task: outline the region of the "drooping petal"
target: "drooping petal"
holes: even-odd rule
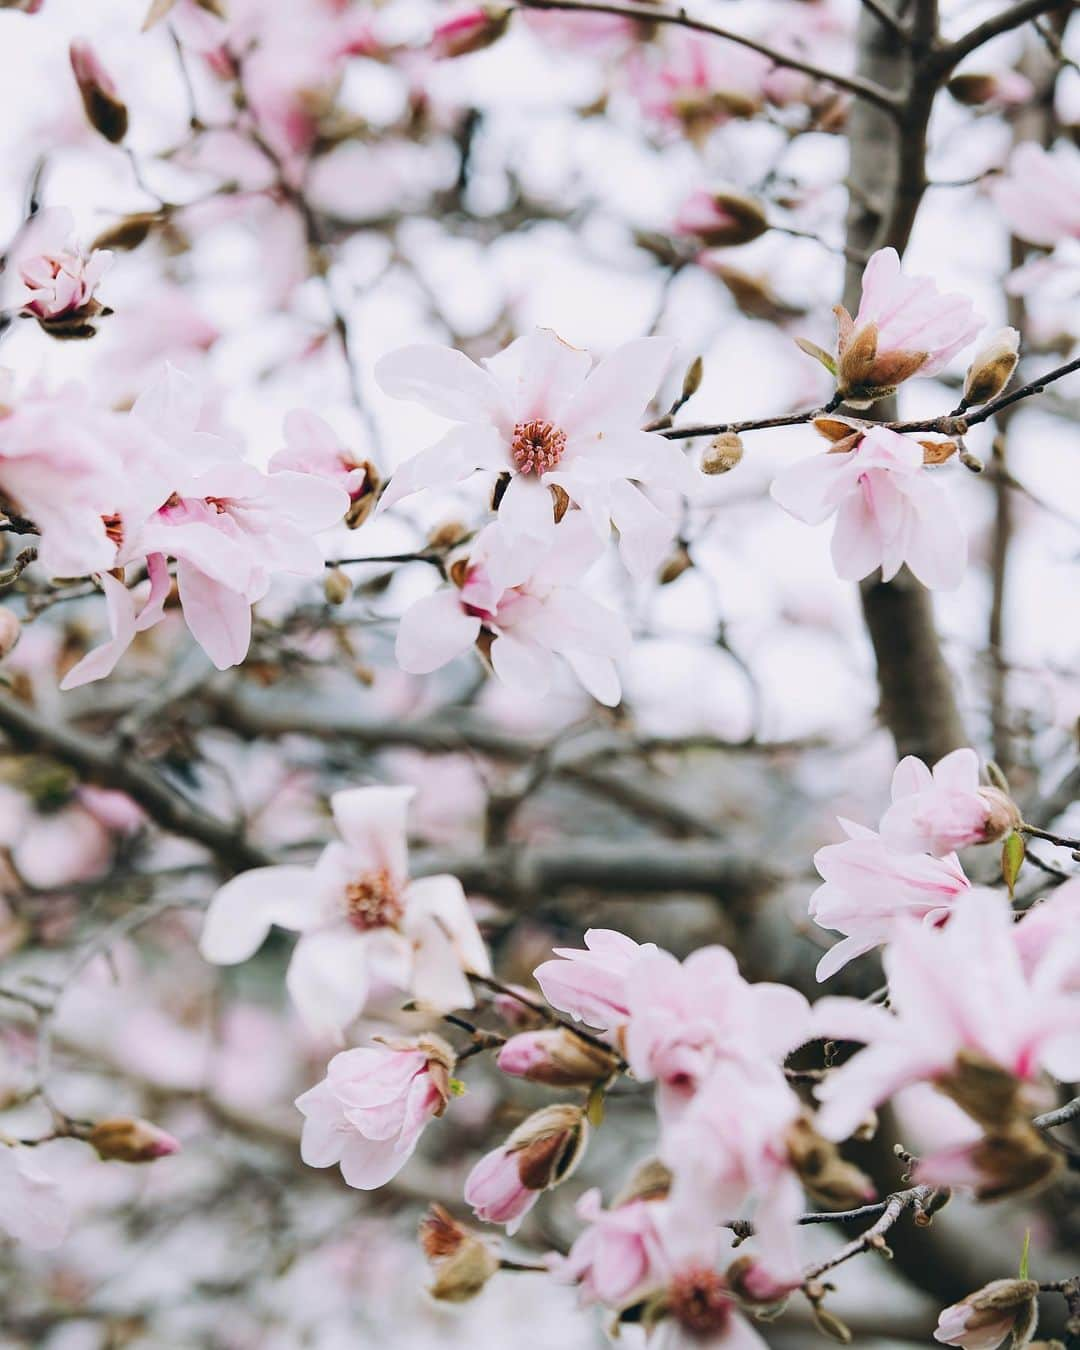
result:
[[[362,1011],[368,997],[369,981],[366,959],[366,935],[341,924],[312,931],[301,936],[294,949],[286,975],[286,985],[297,1010],[311,1031],[341,1044],[346,1028]]]
[[[178,589],[185,620],[193,636],[220,671],[242,663],[248,651],[251,632],[251,605],[245,596],[212,579],[182,558],[177,566]]]

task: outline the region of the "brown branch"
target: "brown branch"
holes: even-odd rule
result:
[[[794,56],[779,51],[746,35],[692,17],[683,10],[671,12],[649,4],[610,3],[605,0],[518,0],[518,9],[556,10],[565,12],[604,13],[652,24],[671,24],[704,34],[722,38],[755,51],[771,60],[778,66],[796,70],[846,91],[895,115],[897,105],[895,95],[869,80],[835,73]]]
[[[884,1253],[889,1252],[884,1236],[898,1221],[904,1213],[913,1208],[923,1213],[936,1193],[934,1187],[918,1186],[889,1196],[877,1221],[862,1234],[848,1243],[827,1259],[811,1267],[805,1274],[804,1284],[812,1283],[828,1271],[864,1252],[874,1250]]]
[[[1044,14],[1063,8],[1062,0],[1020,0],[1022,1],[981,23],[959,39],[937,53],[934,64],[944,73],[950,71],[965,57],[999,35],[1012,30]]]

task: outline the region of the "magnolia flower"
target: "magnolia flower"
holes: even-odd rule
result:
[[[543,1191],[552,1188],[570,1176],[577,1166],[587,1144],[588,1126],[581,1108],[567,1105],[553,1105],[535,1112],[513,1131],[504,1143],[484,1156],[472,1169],[466,1181],[464,1197],[479,1218],[487,1222],[505,1224],[509,1235],[514,1234]]]
[[[491,45],[503,35],[507,29],[512,11],[508,8],[497,8],[486,5],[469,5],[458,10],[435,27],[429,46],[431,53],[438,58],[453,58],[481,50]]]
[[[202,955],[215,964],[235,964],[253,956],[274,924],[300,933],[285,979],[291,996],[311,1029],[340,1039],[346,1026],[363,1010],[376,980],[387,982],[441,1012],[473,1004],[467,973],[490,974],[489,959],[459,882],[448,874],[409,881],[405,814],[414,789],[371,787],[339,791],[330,800],[341,841],[328,844],[313,867],[286,865],[253,869],[236,877],[215,893],[208,909],[200,943]]]
[[[345,489],[319,475],[282,470],[268,474],[239,459],[239,449],[227,441],[199,430],[201,397],[195,383],[171,366],[162,375],[134,404],[132,420],[149,442],[147,458],[155,444],[166,465],[147,477],[150,508],[119,519],[120,548],[115,564],[145,563],[150,586],[137,596],[118,578],[102,575],[112,639],[92,651],[68,672],[60,688],[69,689],[109,675],[135,636],[160,621],[172,585],[166,560],[175,557],[178,593],[187,627],[219,670],[242,663],[250,644],[252,604],[265,597],[277,572],[315,578],[324,572],[323,555],[313,535],[339,522],[349,505]]]
[[[682,204],[673,222],[673,229],[676,234],[695,237],[708,247],[734,246],[749,242],[764,233],[768,226],[765,214],[760,204],[754,198],[738,192],[700,189],[691,194]]]
[[[1064,970],[1048,958],[1026,977],[1015,942],[1013,913],[1006,897],[996,892],[972,890],[956,899],[947,925],[936,927],[911,921],[898,922],[883,959],[889,987],[891,1011],[846,998],[824,998],[814,1008],[815,1030],[820,1035],[863,1042],[866,1047],[829,1075],[816,1091],[822,1104],[817,1123],[821,1134],[836,1140],[847,1138],[870,1111],[904,1087],[921,1081],[947,1085],[960,1071],[962,1055],[993,1067],[1021,1082],[1032,1081],[1042,1068],[1064,1082],[1080,1077],[1080,992],[1067,986]]]
[[[279,451],[270,459],[268,467],[272,474],[285,470],[321,476],[339,485],[347,493],[351,507],[347,518],[350,525],[362,523],[358,517],[357,506],[363,500],[370,501],[375,486],[371,466],[364,461],[357,460],[349,449],[343,445],[329,424],[316,414],[302,410],[294,410],[286,415],[284,422],[285,448]]]
[[[854,959],[891,940],[897,925],[912,917],[934,926],[946,920],[957,897],[971,888],[955,853],[937,858],[914,852],[901,852],[886,839],[863,826],[843,819],[839,822],[848,837],[844,842],[823,847],[814,855],[814,863],[824,882],[810,899],[809,914],[819,926],[843,933],[846,937],[829,950],[818,963],[817,980],[826,980]]]
[[[450,576],[456,582],[415,603],[402,617],[394,650],[400,667],[414,674],[426,674],[469,650],[483,633],[493,636],[489,659],[502,682],[533,699],[549,690],[555,673],[554,655],[561,655],[591,695],[610,707],[618,703],[622,691],[613,660],[629,652],[630,632],[621,618],[573,586],[601,554],[605,545],[580,511],[568,514],[546,539],[511,539],[498,521],[485,528]]]
[[[665,32],[657,43],[636,47],[627,63],[628,85],[648,118],[680,130],[699,142],[714,128],[733,119],[751,117],[763,104],[763,87],[772,63],[766,58],[741,45],[680,29]]]
[[[595,1188],[583,1193],[576,1206],[577,1217],[590,1226],[574,1241],[566,1257],[550,1256],[548,1263],[557,1282],[577,1285],[583,1307],[599,1303],[616,1312],[632,1305],[663,1286],[668,1274],[656,1221],[658,1200],[635,1199],[607,1210],[603,1208],[600,1191]]]
[[[589,1086],[606,1083],[616,1073],[618,1061],[612,1052],[568,1028],[558,1027],[546,1029],[525,1031],[509,1038],[502,1046],[497,1057],[498,1069],[509,1075],[553,1086]]]
[[[803,1189],[790,1160],[788,1137],[801,1113],[801,1103],[776,1065],[729,1060],[718,1063],[679,1119],[662,1134],[660,1156],[672,1172],[671,1204],[690,1222],[706,1227],[720,1215],[727,1219],[752,1217],[762,1271],[757,1272],[758,1283],[767,1270],[773,1289],[797,1287],[802,1277],[796,1222],[804,1207]]]
[[[932,589],[955,589],[963,578],[967,555],[966,539],[946,493],[924,465],[924,451],[919,443],[883,427],[873,427],[849,450],[831,451],[804,459],[785,470],[772,482],[771,495],[788,513],[809,524],[820,524],[836,513],[831,555],[838,575],[845,580],[859,580],[881,567],[883,580],[891,580],[905,562],[920,581]]]
[[[964,748],[951,752],[930,769],[918,758],[909,755],[898,764],[892,779],[892,806],[883,814],[880,827],[882,838],[895,849],[907,852],[925,851],[940,857],[967,846],[999,840],[1022,823],[1016,806],[1001,790],[979,784],[979,762],[975,750]]]
[[[551,330],[536,330],[477,366],[460,352],[433,346],[410,346],[382,358],[375,371],[379,384],[392,397],[411,400],[459,424],[433,446],[410,459],[395,473],[379,504],[381,510],[422,488],[450,486],[480,468],[511,475],[499,507],[499,519],[512,537],[548,538],[554,529],[553,487],[561,487],[571,502],[583,508],[597,531],[606,533],[610,521],[619,530],[621,557],[634,575],[646,575],[659,564],[675,531],[671,521],[636,485],[690,491],[694,483],[688,462],[672,442],[640,430],[640,421],[670,362],[674,348],[670,340],[652,336],[628,342],[593,367],[588,353],[565,344]]]
[[[114,81],[103,65],[93,47],[85,39],[74,39],[69,46],[69,59],[88,120],[109,142],[118,143],[123,140],[128,128],[128,114],[126,106],[120,98]]]
[[[25,290],[20,300],[22,312],[33,317],[58,335],[87,335],[80,330],[103,311],[95,297],[98,285],[111,263],[113,255],[104,250],[83,251],[73,238],[74,220],[70,212],[62,208],[48,208],[30,219],[14,245],[13,260]]]
[[[553,948],[554,959],[543,963],[534,971],[534,977],[548,1003],[553,1007],[602,1031],[616,1031],[625,1024],[629,1016],[630,996],[627,982],[629,974],[641,953],[657,951],[655,944],[640,944],[615,930],[591,929],[584,934],[585,949]]]
[[[750,984],[740,975],[735,957],[726,948],[711,946],[692,952],[683,963],[661,948],[643,952],[629,969],[626,982],[628,1017],[623,1036],[627,1058],[635,1077],[642,1081],[657,1080],[659,1087],[658,1108],[663,1122],[675,1119],[719,1061],[731,1058],[751,1060],[758,1056],[778,1062],[809,1035],[809,1008],[803,996],[789,987],[768,983]]]
[[[331,1058],[325,1079],[295,1100],[305,1119],[301,1140],[301,1158],[312,1168],[339,1165],[346,1184],[365,1191],[383,1186],[402,1169],[415,1150],[424,1129],[431,1119],[442,1115],[450,1099],[450,1080],[456,1059],[451,1049],[441,1038],[432,1034],[413,1041],[392,1042],[344,1051]]]
[[[1051,248],[1067,239],[1080,239],[1080,151],[1063,140],[1053,151],[1048,151],[1035,141],[1024,141],[1013,150],[1006,173],[994,181],[990,189],[992,198],[1014,234],[1031,243]]]
[[[39,1169],[33,1150],[17,1145],[9,1145],[0,1138],[0,1228],[29,1247],[42,1250],[58,1246],[66,1236],[70,1219],[68,1206],[59,1184]]]
[[[1014,941],[1026,974],[1030,975],[1049,957],[1063,968],[1063,980],[1080,993],[1080,877],[1074,876],[1026,911],[1014,928]]]
[[[30,796],[0,783],[0,846],[7,852],[19,878],[31,887],[48,891],[104,876],[112,866],[117,835],[132,831],[142,819],[133,803],[120,795],[83,788],[72,791],[72,783],[62,771],[50,775],[47,771],[29,783]],[[134,813],[123,821],[122,802]]]
[[[904,276],[896,249],[888,248],[877,251],[868,261],[863,274],[860,306],[854,320],[843,306],[837,307],[839,333],[837,392],[852,406],[865,406],[892,393],[901,382],[916,375],[931,376],[940,372],[957,352],[969,344],[984,325],[968,299],[958,294],[940,294],[930,278]]]
[[[1029,1344],[1036,1328],[1038,1311],[1036,1282],[1025,1279],[1000,1279],[991,1282],[979,1290],[941,1312],[934,1335],[935,1341],[967,1350],[996,1350],[1011,1333],[1011,1346],[1020,1347]]]

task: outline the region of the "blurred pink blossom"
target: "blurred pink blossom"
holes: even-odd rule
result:
[[[640,954],[657,950],[654,944],[640,944],[617,931],[606,929],[588,929],[584,935],[585,949],[555,948],[553,954],[556,959],[542,963],[533,973],[548,1003],[599,1030],[614,1031],[625,1025],[629,1016],[630,994],[627,982],[629,974]]]
[[[961,748],[940,759],[932,771],[918,758],[908,755],[898,765],[892,779],[892,804],[881,819],[881,837],[899,851],[925,851],[940,857],[969,845],[997,841],[1020,823],[1018,810],[1001,791],[980,784],[978,757],[973,749]]]
[[[42,1171],[33,1150],[0,1141],[0,1228],[33,1249],[48,1249],[58,1246],[66,1236],[70,1219],[68,1205],[59,1183]]]

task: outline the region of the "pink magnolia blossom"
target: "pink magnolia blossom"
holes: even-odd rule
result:
[[[904,275],[896,249],[885,248],[872,255],[863,272],[861,301],[854,321],[842,306],[837,309],[839,324],[838,389],[852,406],[865,406],[895,390],[896,385],[914,375],[929,377],[942,371],[954,355],[969,344],[984,325],[968,299],[960,294],[940,294],[931,279]]]
[[[1080,877],[1074,876],[1026,911],[1014,928],[1014,941],[1026,974],[1031,976],[1040,965],[1051,960],[1062,968],[1062,978],[1080,992]]]
[[[525,1185],[521,1177],[518,1157],[504,1145],[486,1154],[472,1169],[466,1182],[464,1198],[482,1221],[506,1225],[508,1234],[513,1236],[543,1191]]]
[[[576,1216],[589,1226],[574,1242],[566,1257],[550,1256],[548,1261],[555,1280],[578,1286],[582,1306],[589,1306],[597,1303],[618,1312],[663,1287],[668,1275],[656,1220],[658,1200],[635,1199],[607,1210],[603,1208],[600,1191],[595,1188],[583,1193],[576,1206]]]
[[[1022,1081],[1032,1081],[1042,1068],[1062,1081],[1075,1081],[1080,1071],[1080,991],[1068,986],[1065,969],[1047,958],[1026,976],[1014,936],[1015,921],[1007,898],[996,892],[974,889],[956,899],[948,923],[938,928],[913,921],[898,923],[883,959],[889,987],[891,1011],[843,998],[824,998],[814,1008],[815,1031],[821,1035],[864,1042],[865,1048],[828,1076],[816,1091],[823,1104],[817,1122],[821,1133],[836,1140],[847,1138],[872,1109],[909,1084],[937,1081],[955,1072],[962,1051],[981,1057]]]
[[[810,1015],[806,1000],[796,990],[777,984],[747,982],[740,973],[734,955],[723,947],[711,946],[695,951],[682,963],[661,948],[643,952],[627,972],[628,1019],[623,1036],[626,1055],[635,1076],[642,1081],[656,1080],[659,1085],[658,1109],[663,1122],[675,1120],[718,1063],[731,1058],[751,1060],[760,1056],[777,1062],[808,1038]]]
[[[845,580],[859,580],[881,567],[883,580],[891,580],[905,563],[926,587],[952,590],[962,582],[967,558],[967,541],[947,494],[924,464],[924,452],[919,443],[884,427],[873,427],[853,449],[810,456],[789,467],[774,480],[770,494],[788,513],[809,524],[819,524],[836,514],[831,556],[838,575]]]
[[[585,949],[557,948],[552,951],[555,959],[542,963],[534,972],[534,977],[551,1006],[595,1028],[606,1031],[616,1031],[627,1022],[630,1007],[629,974],[641,953],[657,951],[655,944],[640,944],[613,929],[590,929],[584,934]]]
[[[445,59],[462,56],[488,47],[502,36],[508,26],[511,10],[484,4],[462,6],[435,26],[428,49],[436,58]]]
[[[1068,239],[1080,239],[1080,151],[1063,141],[1050,152],[1035,141],[1026,141],[1014,148],[1005,174],[995,180],[990,190],[992,198],[1014,234],[1031,243],[1050,248]]]
[[[336,483],[348,493],[350,502],[354,502],[364,493],[367,482],[367,470],[342,443],[328,423],[318,415],[304,410],[294,410],[286,415],[284,422],[285,447],[272,457],[268,466],[271,472],[286,470],[322,476]]]
[[[21,300],[21,311],[46,323],[83,315],[90,317],[101,311],[95,300],[97,287],[112,261],[113,254],[105,250],[94,250],[86,254],[73,239],[74,221],[70,212],[62,208],[48,208],[30,220],[17,241],[13,259],[25,290]]]
[[[841,819],[840,824],[849,837],[841,843],[825,846],[816,853],[813,861],[824,882],[811,897],[809,914],[820,927],[841,932],[846,936],[823,956],[817,967],[817,980],[827,980],[850,961],[891,940],[897,925],[911,918],[936,926],[947,919],[956,899],[971,888],[955,854],[938,857],[895,849],[887,840],[863,826]]]
[[[412,1155],[427,1124],[444,1111],[450,1097],[449,1078],[454,1066],[454,1053],[440,1037],[428,1036],[415,1041],[390,1043],[344,1051],[331,1058],[325,1079],[298,1098],[295,1104],[305,1117],[301,1141],[301,1158],[312,1168],[339,1165],[346,1184],[365,1191],[381,1187],[399,1172]]]
[[[690,491],[694,485],[688,462],[672,443],[640,429],[641,419],[670,362],[674,348],[667,338],[633,339],[594,366],[588,353],[565,344],[551,330],[536,330],[477,366],[459,351],[432,346],[410,346],[383,357],[376,369],[377,382],[393,397],[411,400],[459,424],[434,445],[411,458],[395,473],[380,502],[380,510],[423,488],[450,486],[479,468],[511,475],[499,508],[499,520],[513,536],[549,538],[554,528],[552,487],[561,487],[601,533],[612,523],[619,529],[621,557],[634,575],[648,575],[663,557],[675,530],[672,522],[636,485]]]
[[[458,585],[445,587],[413,605],[401,618],[395,649],[399,666],[412,673],[426,674],[467,651],[484,632],[494,636],[489,655],[494,671],[504,683],[529,698],[542,697],[550,687],[555,673],[554,656],[561,655],[590,694],[609,707],[619,702],[621,688],[614,661],[629,652],[631,634],[621,618],[574,587],[603,551],[604,543],[581,512],[573,511],[545,539],[510,538],[498,520],[484,529],[469,550]]]
[[[243,661],[250,642],[252,604],[265,597],[277,572],[316,578],[323,573],[323,555],[313,535],[341,520],[349,503],[344,489],[320,476],[283,470],[267,474],[238,458],[239,451],[227,441],[199,430],[200,395],[195,383],[172,367],[140,397],[131,413],[134,424],[142,427],[149,442],[165,447],[169,487],[163,487],[160,470],[150,481],[157,501],[140,519],[123,519],[117,566],[144,561],[150,585],[139,597],[115,577],[102,575],[112,639],[89,653],[69,671],[60,687],[66,690],[109,675],[137,633],[161,620],[171,585],[167,560],[174,557],[180,602],[188,628],[219,670]]]
[[[763,209],[757,201],[739,192],[721,189],[712,191],[702,188],[694,191],[683,201],[672,223],[673,233],[698,239],[708,248],[738,245],[749,242],[758,237],[767,229],[767,220]]]
[[[10,1144],[0,1138],[0,1229],[32,1248],[42,1250],[58,1246],[66,1237],[70,1220],[68,1203],[59,1184],[40,1169],[34,1150]]]
[[[542,1192],[559,1184],[573,1173],[584,1151],[588,1136],[588,1126],[583,1110],[575,1106],[556,1104],[535,1112],[519,1125],[503,1143],[485,1155],[472,1169],[465,1183],[464,1197],[479,1218],[487,1222],[506,1224],[508,1235],[513,1235]]]
[[[766,1273],[772,1291],[792,1289],[802,1281],[802,1269],[796,1222],[804,1207],[803,1189],[790,1160],[788,1136],[803,1108],[777,1065],[731,1059],[716,1063],[683,1114],[663,1132],[659,1155],[673,1174],[671,1202],[687,1221],[706,1227],[718,1219],[753,1218],[761,1283]]]
[[[526,9],[518,12],[520,19],[544,43],[576,53],[584,51],[591,55],[617,55],[636,39],[640,30],[635,21],[618,15],[583,11],[574,14]]]
[[[407,788],[367,787],[340,791],[330,801],[341,841],[328,844],[314,866],[287,865],[259,868],[240,874],[216,892],[208,909],[200,943],[202,955],[215,964],[236,964],[252,957],[274,924],[300,933],[286,976],[287,988],[303,1019],[313,1030],[341,1039],[345,1028],[363,1009],[376,980],[410,992],[418,1000],[442,1012],[473,1005],[467,973],[490,974],[489,958],[458,880],[446,875],[409,880],[405,815],[414,790]]]
[[[979,760],[974,750],[964,747],[945,756],[931,770],[920,760],[909,755],[898,764],[892,779],[892,804],[881,819],[881,837],[897,850],[914,852],[922,850],[940,857],[967,846],[999,840],[1021,822],[1016,808],[1001,791],[979,784]]]
[[[1010,1336],[1012,1346],[1021,1347],[1029,1344],[1035,1331],[1037,1322],[1037,1284],[1027,1279],[1000,1279],[991,1282],[959,1302],[941,1310],[933,1339],[943,1344],[970,1350],[995,1350]]]
[[[27,884],[40,890],[52,890],[104,876],[111,866],[119,836],[136,830],[143,817],[128,797],[99,789],[79,788],[65,800],[38,804],[9,786],[0,784],[0,846],[9,851],[17,875]]]

